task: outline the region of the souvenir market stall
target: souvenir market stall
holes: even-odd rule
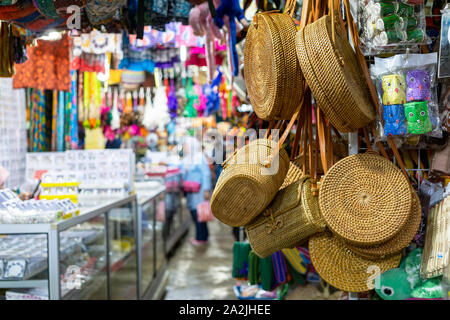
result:
[[[225,32],[220,30],[221,42],[215,40],[214,63],[205,54],[205,35],[189,24],[189,11],[194,6],[186,1],[169,1],[158,7],[150,1],[66,2],[20,0],[0,3],[2,63],[1,78],[0,128],[2,132],[1,181],[2,194],[0,204],[0,287],[0,299],[158,299],[163,294],[168,275],[167,258],[189,229],[190,220],[187,214],[177,164],[177,154],[170,162],[168,154],[177,150],[185,133],[197,127],[214,128],[217,120],[237,118],[240,102],[222,71],[226,55]]]
[[[168,276],[168,259],[191,227],[180,168],[185,137],[201,137],[202,151],[208,159],[215,187],[205,210],[235,234],[230,277],[236,279],[235,294],[238,299],[294,299],[313,286],[316,293],[311,299],[370,299],[377,300],[448,299],[450,284],[448,221],[450,162],[449,128],[450,92],[450,8],[444,0],[286,0],[282,1],[234,0],[122,0],[52,1],[13,0],[0,2],[0,298],[11,299],[160,299]]]
[[[316,285],[319,293],[306,299],[448,299],[448,237],[443,234],[447,231],[449,154],[448,139],[448,75],[443,71],[448,63],[446,48],[448,44],[448,9],[442,1],[309,1],[264,5],[253,17],[245,37],[244,52],[244,73],[248,96],[257,118],[248,125],[255,129],[265,128],[267,132],[239,149],[226,162],[213,194],[211,204],[213,215],[223,223],[241,230],[241,234],[233,249],[233,275],[238,281],[235,291],[238,299],[280,299],[298,295],[307,284]]]

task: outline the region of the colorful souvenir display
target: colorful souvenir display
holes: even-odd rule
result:
[[[361,41],[364,54],[368,55],[394,51],[400,46],[407,47],[417,43],[426,44],[428,39],[425,33],[425,18],[424,9],[421,4],[414,4],[410,2],[383,0],[358,0],[358,20],[361,37]]]
[[[407,129],[408,133],[413,134],[424,134],[430,132],[432,129],[432,125],[428,114],[428,110],[427,101],[419,101],[417,102],[409,102],[404,105],[405,112],[407,123]]]
[[[388,75],[382,77],[383,99],[383,105],[393,105],[404,104],[406,101],[406,82],[404,76],[396,74]]]
[[[407,72],[406,76],[407,88],[406,94],[407,98],[407,101],[417,101],[424,100],[429,101],[431,100],[430,83],[430,77],[427,71],[423,70],[412,70]]]
[[[384,130],[385,136],[394,135],[406,135],[407,133],[406,121],[405,116],[404,109],[403,105],[384,105],[383,108]]]

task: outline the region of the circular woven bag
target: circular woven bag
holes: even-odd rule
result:
[[[279,146],[274,140],[260,139],[251,142],[237,151],[230,161],[224,164],[224,168],[218,180],[211,199],[211,209],[215,217],[222,222],[233,227],[245,226],[265,209],[273,199],[281,186],[287,173],[289,165],[289,159],[285,150],[281,149],[278,156],[274,159],[269,168],[263,166],[267,160]]]
[[[412,200],[409,182],[398,168],[390,161],[376,154],[369,153],[352,155],[337,162],[326,174],[320,186],[319,197],[319,203],[322,214],[329,228],[338,236],[351,243],[361,246],[368,246],[382,243],[394,237],[405,225],[411,212]]]
[[[347,39],[338,25],[335,29],[335,43],[332,42],[331,17],[325,16],[308,25],[297,33],[295,41],[298,59],[304,76],[311,90],[316,101],[323,111],[326,117],[336,129],[342,132],[352,132],[369,124],[375,117],[375,110],[370,98],[369,91],[362,70],[357,61],[356,56]]]
[[[292,117],[301,101],[303,93],[302,76],[295,49],[295,35],[297,31],[294,21],[287,13],[271,12],[263,12],[255,15],[247,33],[244,51],[244,68],[246,85],[251,103],[258,117],[264,120],[270,121],[276,119],[288,120]]]
[[[374,289],[369,287],[371,283],[370,278],[371,274],[376,271],[382,273],[390,269],[398,267],[400,263],[402,255],[398,254],[382,259],[369,260],[361,257],[355,254],[347,248],[342,241],[328,232],[323,232],[310,237],[309,242],[309,249],[311,261],[315,269],[324,281],[337,288],[344,291],[355,292],[362,292]]]
[[[413,202],[411,211],[407,222],[403,228],[391,239],[386,242],[376,246],[364,247],[355,246],[351,244],[347,244],[348,248],[358,255],[371,259],[383,257],[400,252],[403,248],[407,247],[414,238],[418,231],[421,222],[422,212],[419,198],[415,192],[412,192]]]

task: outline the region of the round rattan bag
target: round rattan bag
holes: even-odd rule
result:
[[[303,94],[302,81],[302,76],[295,49],[295,35],[297,31],[294,21],[287,13],[271,12],[263,12],[255,15],[247,33],[244,51],[244,68],[246,85],[251,103],[258,117],[268,121],[276,119],[290,119],[300,103]]]
[[[421,222],[422,212],[419,198],[415,191],[412,191],[413,203],[408,221],[402,229],[391,239],[386,242],[376,246],[364,247],[356,246],[351,244],[347,244],[347,247],[356,254],[370,259],[383,257],[400,252],[403,248],[407,247],[414,238],[418,231]]]
[[[268,206],[275,196],[283,182],[288,170],[289,164],[289,159],[285,150],[281,149],[278,156],[273,160],[268,168],[265,165],[267,161],[273,154],[278,147],[277,143],[273,140],[259,139],[251,142],[247,145],[239,149],[236,153],[224,166],[224,168],[218,180],[211,199],[211,209],[213,214],[217,219],[226,224],[234,227],[245,226],[257,216]]]
[[[380,244],[394,237],[405,225],[411,212],[412,200],[409,182],[398,168],[391,161],[371,152],[363,154],[355,154],[338,161],[326,174],[320,186],[319,197],[319,203],[322,214],[329,228],[338,236],[351,243],[361,246],[368,246]]]
[[[331,18],[328,16],[324,16],[313,23],[300,30],[295,37],[297,54],[303,74],[313,94],[316,101],[323,111],[326,117],[336,129],[342,132],[352,132],[369,124],[375,117],[375,110],[370,98],[368,88],[362,70],[357,61],[356,56],[340,27],[336,24],[335,33],[335,42],[332,41]]]
[[[370,260],[361,257],[355,254],[347,248],[342,241],[329,232],[323,232],[310,237],[309,242],[309,249],[311,261],[315,269],[324,280],[331,285],[343,291],[356,292],[362,292],[374,289],[368,286],[373,285],[374,281],[369,277],[376,271],[382,273],[390,269],[398,267],[401,260],[401,254],[390,256],[386,258]]]

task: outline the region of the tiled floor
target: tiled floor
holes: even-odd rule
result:
[[[232,229],[216,220],[208,223],[209,233],[209,244],[201,247],[194,247],[189,240],[194,234],[195,228],[192,224],[189,234],[185,237],[174,255],[169,262],[169,278],[166,290],[165,300],[224,300],[237,299],[232,289],[236,282],[232,277],[232,251],[234,240],[231,230]]]
[[[189,240],[194,234],[194,225],[192,225],[188,236],[183,239],[182,242],[169,262],[169,279],[166,288],[165,300],[237,300],[232,287],[237,283],[232,277],[232,248],[235,241],[230,228],[216,220],[208,224],[210,237],[208,246],[198,247],[194,247]],[[309,285],[292,287],[286,297],[286,300],[332,300],[339,299],[341,292],[335,292],[328,295],[318,290],[315,286],[308,284]]]

